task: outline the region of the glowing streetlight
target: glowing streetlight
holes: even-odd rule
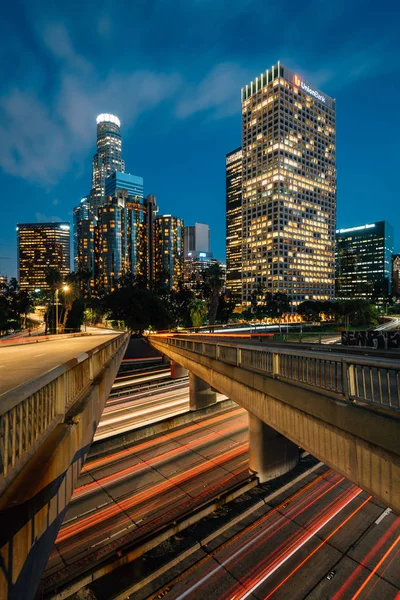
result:
[[[55,294],[56,310],[56,334],[59,334],[58,312],[58,298],[59,288],[56,288]],[[65,284],[62,287],[63,291],[67,291],[69,290],[69,286]]]

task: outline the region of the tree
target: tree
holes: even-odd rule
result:
[[[223,271],[219,262],[214,262],[205,272],[205,280],[208,286],[210,291],[208,299],[208,316],[210,325],[213,325],[215,322],[218,309],[219,295],[224,283],[223,278]]]
[[[66,325],[68,317],[69,312],[72,308],[73,304],[80,296],[80,278],[78,272],[72,272],[66,276],[66,281],[67,289],[63,289],[62,294],[63,302],[64,306],[63,307],[62,330],[69,329]],[[83,311],[82,314],[82,320],[81,325],[83,321]]]
[[[59,289],[62,283],[62,277],[58,269],[51,267],[46,270],[45,276],[45,280],[47,285],[51,292],[51,296],[49,296],[48,307],[46,314],[46,324],[45,333],[47,333],[49,325],[51,330],[56,330],[58,323],[53,327],[53,323],[55,323],[55,319],[53,314],[52,307],[54,310],[55,298],[55,293],[57,289]]]
[[[203,300],[198,298],[195,298],[191,300],[189,308],[192,325],[195,327],[201,326],[204,322],[205,318],[207,314],[207,308],[206,304]]]
[[[65,330],[72,332],[72,331],[79,332],[83,321],[84,311],[84,302],[83,298],[76,298],[72,303],[66,319],[65,326]]]
[[[320,315],[319,317],[320,309],[320,304],[314,301],[307,300],[299,304],[297,308],[297,313],[301,316],[303,320],[307,322],[311,322],[320,321]]]
[[[8,300],[5,295],[0,295],[0,336],[7,332],[9,328],[10,308]]]
[[[132,284],[122,287],[118,287],[112,292],[104,297],[103,306],[110,311],[111,318],[118,321],[124,321],[127,327],[141,335],[145,329],[152,327],[156,329],[167,329],[172,323],[172,317],[167,303],[153,292],[134,284]]]
[[[232,297],[227,294],[221,294],[219,297],[219,301],[216,319],[220,323],[226,323],[230,320],[236,305],[235,301]]]
[[[192,321],[190,310],[191,302],[194,297],[194,293],[189,289],[184,286],[182,281],[179,281],[177,289],[170,290],[168,301],[169,309],[172,319],[173,324],[177,326],[181,325],[186,326],[190,326]]]
[[[283,314],[290,312],[290,302],[287,295],[285,293],[279,292],[273,294],[270,292],[266,292],[266,315],[271,318],[278,318],[279,328],[281,333],[281,321]]]

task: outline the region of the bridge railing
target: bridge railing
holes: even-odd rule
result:
[[[296,349],[273,346],[251,347],[235,342],[229,344],[221,342],[203,341],[183,337],[163,336],[150,336],[175,347],[201,354],[238,367],[257,372],[304,387],[316,387],[344,401],[372,404],[400,411],[400,360],[393,359],[389,360],[371,356],[367,357],[334,354],[330,350],[320,347],[316,350]]]
[[[123,346],[129,334],[125,333],[106,341],[99,346],[57,367],[33,380],[19,386],[0,396],[0,494],[7,485],[7,478],[19,471],[45,438],[65,416],[74,403],[81,399],[93,381],[107,364]]]

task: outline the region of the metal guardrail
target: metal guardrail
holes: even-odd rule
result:
[[[190,338],[154,335],[149,337],[172,346],[197,353],[242,368],[253,371],[303,387],[315,387],[325,391],[341,400],[353,403],[358,402],[377,405],[400,412],[400,360],[390,360],[373,356],[364,357],[353,355],[336,355],[329,349],[322,346],[315,350],[284,348],[266,344],[258,348],[232,341],[230,344],[220,342],[202,341]]]
[[[0,476],[7,477],[12,469],[21,468],[26,461],[45,438],[65,416],[69,409],[80,399],[90,386],[95,378],[122,347],[130,334],[122,334],[79,356],[57,367],[33,380],[23,384],[3,394],[0,398]],[[4,487],[5,481],[0,489]]]

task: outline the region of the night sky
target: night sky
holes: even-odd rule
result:
[[[287,2],[207,0],[108,2],[77,2],[73,0],[65,3],[45,2],[6,3],[1,22],[0,159],[1,218],[0,227],[0,274],[16,275],[16,223],[72,219],[72,209],[91,189],[91,160],[95,150],[96,114],[111,111],[120,118],[126,171],[144,177],[145,194],[156,194],[160,211],[182,217],[188,225],[196,221],[208,223],[211,229],[211,249],[221,261],[225,255],[225,154],[241,144],[240,88],[279,60],[337,101],[338,227],[345,227],[387,218],[395,230],[395,250],[400,250],[399,217],[400,122],[399,117],[400,77],[399,6],[398,2],[340,1]]]

